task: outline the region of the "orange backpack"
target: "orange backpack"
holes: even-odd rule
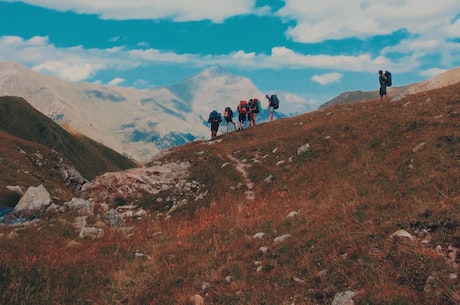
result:
[[[238,105],[238,110],[240,114],[246,114],[248,111],[248,106],[246,101],[245,100],[241,100],[239,106]]]

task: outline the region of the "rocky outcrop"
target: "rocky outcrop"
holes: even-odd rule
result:
[[[179,206],[186,204],[191,198],[196,199],[202,198],[207,195],[202,185],[195,181],[190,181],[186,179],[189,174],[190,163],[186,162],[173,162],[144,167],[131,169],[119,172],[110,172],[97,177],[92,181],[83,186],[81,196],[94,204],[107,204],[112,207],[114,207],[120,204],[125,204],[142,197],[149,196],[158,203],[166,206],[173,211]]]

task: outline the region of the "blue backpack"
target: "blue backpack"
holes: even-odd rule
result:
[[[272,105],[274,109],[278,109],[279,107],[279,100],[277,96],[278,95],[271,95],[270,102],[271,100],[271,107]]]
[[[214,110],[210,113],[208,120],[208,123],[220,123],[222,121],[221,114]]]
[[[390,72],[389,71],[385,71],[384,75],[386,78],[386,86],[391,87],[392,85],[392,76]]]

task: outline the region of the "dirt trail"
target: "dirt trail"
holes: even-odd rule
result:
[[[242,162],[230,155],[226,156],[236,165],[235,167],[237,171],[241,173],[242,176],[247,189],[245,192],[246,198],[246,199],[253,200],[255,199],[254,190],[253,192],[254,183],[249,179],[249,175],[246,169],[251,166],[250,165]]]

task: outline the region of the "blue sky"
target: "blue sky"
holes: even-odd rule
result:
[[[460,1],[456,0],[326,0],[193,0],[34,0],[20,1],[0,0],[0,60],[18,62],[38,72],[50,74],[66,80],[92,82],[143,89],[174,84],[212,66],[219,66],[232,73],[250,78],[259,89],[265,92],[290,92],[309,103],[319,105],[344,91],[378,89],[377,70],[382,69],[392,71],[395,86],[406,85],[426,79],[443,71],[460,65]]]

